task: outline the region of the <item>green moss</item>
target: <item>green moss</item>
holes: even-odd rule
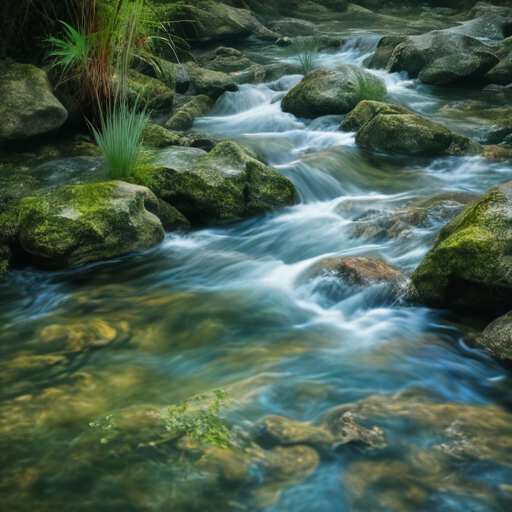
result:
[[[163,237],[163,229],[158,219],[148,214],[144,205],[158,207],[157,199],[145,189],[118,182],[107,182],[82,185],[73,185],[58,187],[42,193],[36,197],[26,198],[21,201],[19,212],[19,239],[24,249],[40,259],[47,265],[53,267],[66,267],[147,248],[159,242]]]
[[[151,110],[167,110],[172,108],[175,96],[175,92],[165,84],[159,80],[142,74],[134,70],[130,70],[128,89],[128,96],[131,102],[142,105]]]
[[[203,117],[208,115],[215,104],[208,96],[200,95],[195,97],[176,112],[165,125],[169,130],[179,130],[179,131],[191,129],[194,122],[197,117]]]
[[[413,274],[412,280],[426,304],[441,307],[469,306],[495,309],[499,311],[510,307],[512,303],[512,218],[509,214],[512,184],[509,182],[492,189],[478,200],[468,206],[459,216],[440,231],[432,249]]]
[[[176,134],[171,132],[165,128],[156,124],[151,123],[147,125],[147,126],[144,132],[143,144],[150,147],[155,148],[164,148],[169,146],[178,145],[180,137]]]

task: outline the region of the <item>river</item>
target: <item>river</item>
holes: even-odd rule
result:
[[[249,144],[295,184],[301,197],[297,205],[264,215],[185,234],[168,234],[162,245],[145,253],[52,273],[30,267],[10,274],[0,288],[0,359],[5,362],[0,397],[3,403],[2,443],[4,468],[14,475],[46,465],[54,476],[17,501],[18,510],[50,510],[43,505],[57,502],[56,496],[88,501],[92,510],[115,510],[98,505],[121,493],[119,480],[105,476],[93,465],[73,468],[68,450],[87,430],[94,419],[136,404],[163,406],[215,388],[231,389],[237,404],[229,414],[234,421],[256,420],[271,413],[302,421],[316,421],[330,408],[377,395],[387,396],[399,392],[443,403],[485,406],[506,401],[510,375],[487,354],[468,345],[467,335],[484,327],[486,320],[418,307],[407,307],[374,288],[342,294],[329,279],[305,280],[305,272],[315,261],[328,256],[375,257],[410,275],[431,246],[443,219],[407,230],[402,236],[377,238],[354,235],[354,223],[368,210],[393,210],[420,199],[448,193],[480,194],[492,186],[512,178],[512,166],[478,157],[423,158],[364,152],[355,145],[353,133],[337,132],[342,117],[330,116],[307,122],[280,111],[280,98],[302,77],[289,76],[270,84],[242,85],[237,93],[224,93],[211,116],[196,120],[195,128]],[[434,89],[404,75],[374,71],[384,79],[394,100],[483,143],[492,137],[487,127],[467,100],[481,100],[478,91]],[[369,510],[354,503],[342,482],[353,461],[379,459],[348,449],[323,460],[311,478],[284,491],[267,512]],[[478,497],[432,490],[422,510],[505,510]],[[320,61],[325,67],[347,62],[360,65],[373,50],[379,38],[371,35],[354,37],[337,52],[322,52]],[[435,443],[428,433],[389,422],[385,435],[423,447]],[[90,327],[116,330],[115,343],[82,351]],[[24,453],[15,441],[28,429],[24,414],[36,416],[39,441]],[[512,478],[512,470],[481,465],[470,477],[493,485],[493,479]],[[24,372],[23,357],[27,355],[55,357],[32,366]],[[58,359],[63,341],[55,331],[68,329],[66,359]],[[400,460],[400,452],[385,456]]]

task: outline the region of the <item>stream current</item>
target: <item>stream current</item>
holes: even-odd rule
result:
[[[486,407],[497,403],[506,406],[510,375],[481,350],[471,348],[465,341],[467,334],[485,327],[485,321],[418,307],[405,307],[372,289],[342,294],[327,282],[304,280],[304,273],[315,261],[328,256],[376,257],[409,275],[421,261],[444,222],[434,220],[426,227],[409,229],[406,236],[377,239],[354,236],[354,220],[368,210],[394,210],[419,199],[450,193],[481,194],[487,189],[512,178],[512,166],[478,157],[423,158],[364,152],[355,145],[354,134],[336,131],[343,117],[333,115],[307,122],[280,111],[280,99],[302,77],[289,75],[273,83],[241,86],[239,92],[223,94],[210,117],[197,120],[193,127],[249,144],[295,184],[301,198],[297,205],[252,218],[184,234],[168,234],[162,245],[146,253],[53,273],[31,268],[11,273],[0,288],[0,358],[6,364],[0,394],[3,405],[2,443],[3,463],[13,475],[44,464],[54,468],[54,479],[19,501],[17,510],[48,510],[41,505],[63,491],[72,501],[119,494],[119,482],[104,477],[92,487],[82,484],[98,477],[93,466],[68,471],[67,450],[88,429],[90,421],[136,403],[163,406],[215,388],[231,389],[237,405],[230,414],[235,421],[256,420],[271,413],[302,421],[316,421],[330,408],[380,394],[384,398],[399,392],[440,402]],[[323,461],[310,479],[284,491],[268,512],[382,510],[358,506],[343,483],[354,462],[384,458],[347,449]],[[487,136],[478,117],[460,107],[460,101],[478,93],[472,91],[432,89],[404,75],[374,71],[385,80],[394,100],[455,130],[485,142]],[[89,324],[126,332],[125,340],[98,350],[81,351],[78,334],[76,356],[22,372],[14,364],[28,354],[51,357],[56,349],[52,329]],[[381,508],[385,510],[505,510],[474,495],[455,494],[434,489],[421,508]],[[360,65],[374,49],[379,37],[363,36],[352,39],[337,53],[322,53],[319,59],[322,66],[350,63]],[[9,437],[24,436],[23,410],[41,402],[37,414],[38,428],[43,429],[37,451],[23,454],[9,453]],[[435,442],[425,432],[388,423],[385,435],[424,447]],[[492,486],[512,477],[510,468],[478,466],[470,477]],[[400,453],[385,455],[400,461]],[[399,477],[391,485],[403,488]],[[10,483],[2,483],[4,494]]]

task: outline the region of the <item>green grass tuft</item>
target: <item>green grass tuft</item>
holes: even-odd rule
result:
[[[307,74],[314,70],[317,56],[319,51],[319,42],[318,38],[314,37],[306,37],[302,38],[297,38],[293,41],[295,49],[297,50],[299,61],[304,73]]]
[[[146,110],[138,111],[136,107],[130,108],[126,100],[121,100],[106,110],[100,108],[100,127],[98,128],[89,123],[97,143],[104,156],[107,165],[110,179],[127,180],[138,160],[142,146],[143,134],[149,120],[149,114]]]

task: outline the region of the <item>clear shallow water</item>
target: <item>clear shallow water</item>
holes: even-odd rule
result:
[[[298,205],[265,215],[188,234],[169,234],[162,246],[143,254],[51,274],[31,268],[11,274],[0,287],[0,359],[3,363],[0,414],[0,440],[5,479],[0,489],[12,510],[44,510],[53,505],[58,510],[117,510],[113,504],[129,495],[125,467],[113,469],[80,461],[89,459],[73,449],[87,436],[90,421],[129,406],[147,404],[157,408],[223,386],[237,402],[230,415],[236,421],[255,420],[272,413],[303,421],[316,421],[331,408],[379,394],[384,404],[394,392],[406,393],[411,403],[427,398],[437,404],[449,403],[476,407],[476,415],[486,415],[493,426],[492,403],[507,404],[510,375],[483,352],[468,347],[463,339],[470,331],[484,327],[484,320],[456,317],[446,312],[400,306],[375,289],[344,295],[328,292],[325,287],[303,278],[311,264],[327,255],[377,257],[408,274],[419,264],[443,221],[410,230],[407,236],[380,240],[353,235],[356,217],[370,209],[397,209],[418,198],[458,192],[477,194],[512,177],[512,167],[477,157],[427,159],[364,153],[355,146],[353,134],[337,132],[341,117],[328,117],[310,122],[280,111],[280,97],[301,78],[289,76],[273,84],[246,86],[220,99],[211,117],[198,120],[194,127],[250,144],[296,184],[301,200]],[[347,448],[323,460],[311,478],[285,491],[267,510],[274,512],[361,510],[506,510],[499,485],[510,481],[512,470],[497,461],[456,470],[455,475],[486,483],[493,492],[471,492],[465,487],[438,483],[453,474],[453,468],[426,463],[415,479],[425,496],[416,502],[404,490],[410,483],[408,474],[419,470],[410,453],[421,453],[438,442],[438,431],[390,419],[384,422],[385,435],[401,447],[366,454]],[[460,92],[439,93],[401,75],[376,72],[386,80],[390,93],[397,101],[434,118]],[[339,53],[322,55],[321,64],[360,63],[372,52],[376,39],[350,41]],[[369,491],[374,500],[364,498],[366,482],[388,462],[410,464],[405,475],[390,465],[388,485]],[[142,488],[139,494],[164,492],[157,484],[166,465],[150,456],[155,487]],[[446,117],[465,134],[482,128],[477,121]],[[148,507],[131,496],[129,510],[173,510],[155,502]],[[112,344],[89,344],[94,332],[108,339],[112,329],[117,333]],[[400,500],[387,496],[397,486]]]

